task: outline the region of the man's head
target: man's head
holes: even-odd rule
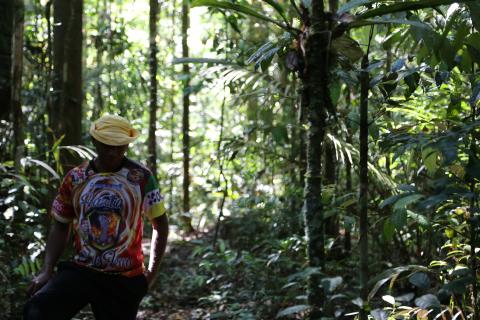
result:
[[[126,119],[116,115],[104,115],[92,124],[90,128],[90,134],[92,138],[92,141],[98,153],[98,158],[103,168],[112,170],[120,166],[129,143],[134,141],[138,136],[138,131],[134,129]]]

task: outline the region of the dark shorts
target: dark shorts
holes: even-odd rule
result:
[[[81,267],[69,262],[59,263],[58,272],[46,285],[30,298],[24,309],[24,320],[51,320],[70,319],[89,303],[96,319],[101,320],[117,319],[122,320],[134,320],[141,300],[148,290],[147,280],[143,274],[132,278],[116,275],[111,275],[98,272]]]

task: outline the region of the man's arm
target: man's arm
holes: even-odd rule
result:
[[[50,231],[47,242],[45,252],[45,259],[43,267],[39,274],[33,279],[27,291],[27,295],[31,296],[45,285],[52,275],[54,267],[61,255],[68,241],[69,232],[70,224],[61,223],[55,220],[54,221]]]
[[[169,232],[168,219],[166,214],[163,214],[162,216],[152,219],[152,225],[153,227],[151,243],[150,256],[148,269],[145,274],[149,287],[153,284],[153,282],[156,277],[160,263],[164,254],[166,248],[168,235]]]

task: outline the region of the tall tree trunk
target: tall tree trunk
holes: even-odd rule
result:
[[[335,185],[336,181],[336,168],[335,149],[332,141],[325,141],[325,149],[324,156],[325,160],[324,171],[324,185]],[[335,238],[338,234],[338,215],[334,215],[325,219],[325,232],[326,236]]]
[[[13,50],[12,48],[14,16],[14,10],[15,0],[0,1],[0,101],[2,101],[2,108],[0,108],[0,120],[10,121],[10,115],[13,109],[11,105],[12,97],[12,54]],[[6,154],[2,156],[2,158],[7,155]]]
[[[50,125],[54,132],[57,139],[61,136],[65,134],[62,144],[66,145],[81,144],[81,136],[82,102],[83,99],[82,86],[82,40],[83,36],[82,29],[83,0],[74,0],[68,1],[54,0],[54,43],[53,58],[54,62],[53,77],[53,94],[52,109],[49,115],[50,119]],[[72,168],[75,164],[76,158],[69,153],[65,152],[62,155],[61,161],[65,169]]]
[[[13,68],[12,77],[13,81],[12,86],[12,101],[11,105],[13,109],[13,122],[15,163],[15,167],[17,171],[20,169],[20,161],[24,154],[24,141],[23,118],[21,99],[22,78],[23,68],[24,20],[24,4],[23,0],[15,0],[14,34],[13,43]]]
[[[170,140],[170,163],[174,163],[174,155],[175,133],[175,129],[176,127],[175,122],[176,100],[176,90],[173,81],[171,84],[169,97],[170,103],[170,113],[171,111],[170,120],[170,129],[171,133]],[[170,49],[175,53],[177,35],[175,26],[176,24],[176,7],[177,3],[176,0],[171,1],[172,10],[170,14],[171,16],[172,29],[171,36],[169,43]],[[169,209],[172,210],[174,209],[174,198],[173,193],[175,176],[171,175],[170,176],[169,195]],[[173,63],[170,68],[171,76],[173,79],[176,73]]]
[[[362,58],[362,70],[360,76],[360,84],[361,88],[360,99],[360,131],[359,135],[360,145],[360,161],[359,165],[360,177],[360,191],[359,195],[360,213],[359,225],[360,231],[360,275],[361,297],[366,304],[368,293],[367,289],[368,271],[368,191],[368,119],[368,104],[369,82],[369,74],[366,70],[369,64],[368,53]],[[360,312],[360,320],[367,320],[368,317],[367,312],[363,306]]]
[[[335,185],[335,191],[336,191],[337,173],[336,175],[337,170],[335,149],[334,145],[332,141],[325,142],[325,165],[324,176],[325,180],[324,185]],[[339,216],[336,214],[325,219],[325,233],[328,237],[335,238],[338,236],[339,230]],[[329,0],[329,9],[332,14],[336,14],[338,7],[338,0]],[[331,126],[330,133],[333,135],[335,132],[335,126]],[[336,106],[335,106],[330,110],[336,110]],[[332,194],[334,195],[337,193],[335,192]],[[334,200],[334,196],[333,198],[332,203]]]
[[[190,80],[190,72],[189,65],[185,63],[183,66],[183,75],[185,79],[183,82],[183,116],[182,120],[183,148],[183,214],[181,219],[184,229],[189,233],[193,232],[194,230],[191,223],[190,202],[189,185],[190,187],[190,175],[189,171],[190,161],[190,147],[189,124],[189,120],[190,96],[189,92]],[[189,0],[183,0],[182,5],[182,56],[185,58],[189,56],[188,38],[189,18]]]
[[[157,73],[158,65],[157,54],[158,50],[156,41],[157,33],[157,23],[159,7],[158,0],[150,0],[150,9],[149,30],[150,52],[149,66],[150,70],[150,115],[149,124],[148,147],[148,164],[154,176],[157,177],[157,162],[156,139],[157,105]]]
[[[346,174],[346,183],[345,188],[347,193],[350,193],[352,190],[352,164],[347,157],[345,166]],[[347,254],[351,251],[351,233],[350,226],[345,223],[344,226],[345,230],[345,234],[344,249]],[[353,142],[352,135],[351,131],[350,126],[347,122],[347,133],[346,142],[351,145]],[[351,106],[352,88],[347,88],[348,91],[346,97],[347,106]]]
[[[307,238],[307,255],[309,267],[324,269],[325,265],[323,213],[322,196],[322,149],[325,133],[326,110],[330,110],[330,98],[328,86],[329,77],[328,58],[329,37],[325,23],[323,0],[311,0],[311,26],[305,44],[305,70],[303,75],[304,87],[303,98],[307,98],[308,111],[307,154],[307,170],[304,195],[305,201],[304,219],[305,223],[305,234]],[[319,274],[312,274],[308,282],[308,301],[312,309],[309,319],[320,319],[322,315],[323,290],[320,286],[320,278]]]
[[[83,22],[83,0],[71,0],[68,34],[66,41],[66,66],[67,70],[66,75],[64,108],[62,115],[64,119],[64,126],[65,138],[62,143],[65,145],[76,145],[82,143],[82,126],[81,128],[83,95],[82,84],[82,68],[83,34],[82,30]],[[65,164],[67,168],[74,167],[79,160],[70,153],[65,153]]]
[[[65,49],[66,35],[68,30],[68,26],[70,6],[70,1],[58,0],[54,0],[53,7],[54,5],[53,42],[53,67],[52,86],[53,90],[51,108],[49,111],[49,126],[52,130],[56,140],[59,139],[62,134],[61,122],[65,97],[64,87]]]
[[[106,8],[104,7],[101,8],[102,1],[97,1],[96,7],[97,19],[97,36],[95,37],[96,59],[96,70],[99,72],[96,78],[95,89],[95,101],[93,109],[93,119],[98,119],[100,116],[104,108],[104,104],[102,90],[103,59],[104,49],[104,28],[105,12]]]

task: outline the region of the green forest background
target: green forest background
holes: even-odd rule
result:
[[[170,242],[157,285],[142,302],[139,319],[419,319],[480,319],[478,293],[478,257],[480,153],[479,147],[480,55],[480,1],[426,0],[192,0],[1,0],[0,5],[0,253],[0,319],[20,319],[27,283],[42,266],[42,254],[50,221],[49,208],[66,169],[95,156],[88,132],[90,123],[106,112],[129,118],[142,135],[129,150],[128,157],[147,163],[158,179],[168,207],[171,224]],[[91,311],[85,309],[76,318],[92,319]]]

